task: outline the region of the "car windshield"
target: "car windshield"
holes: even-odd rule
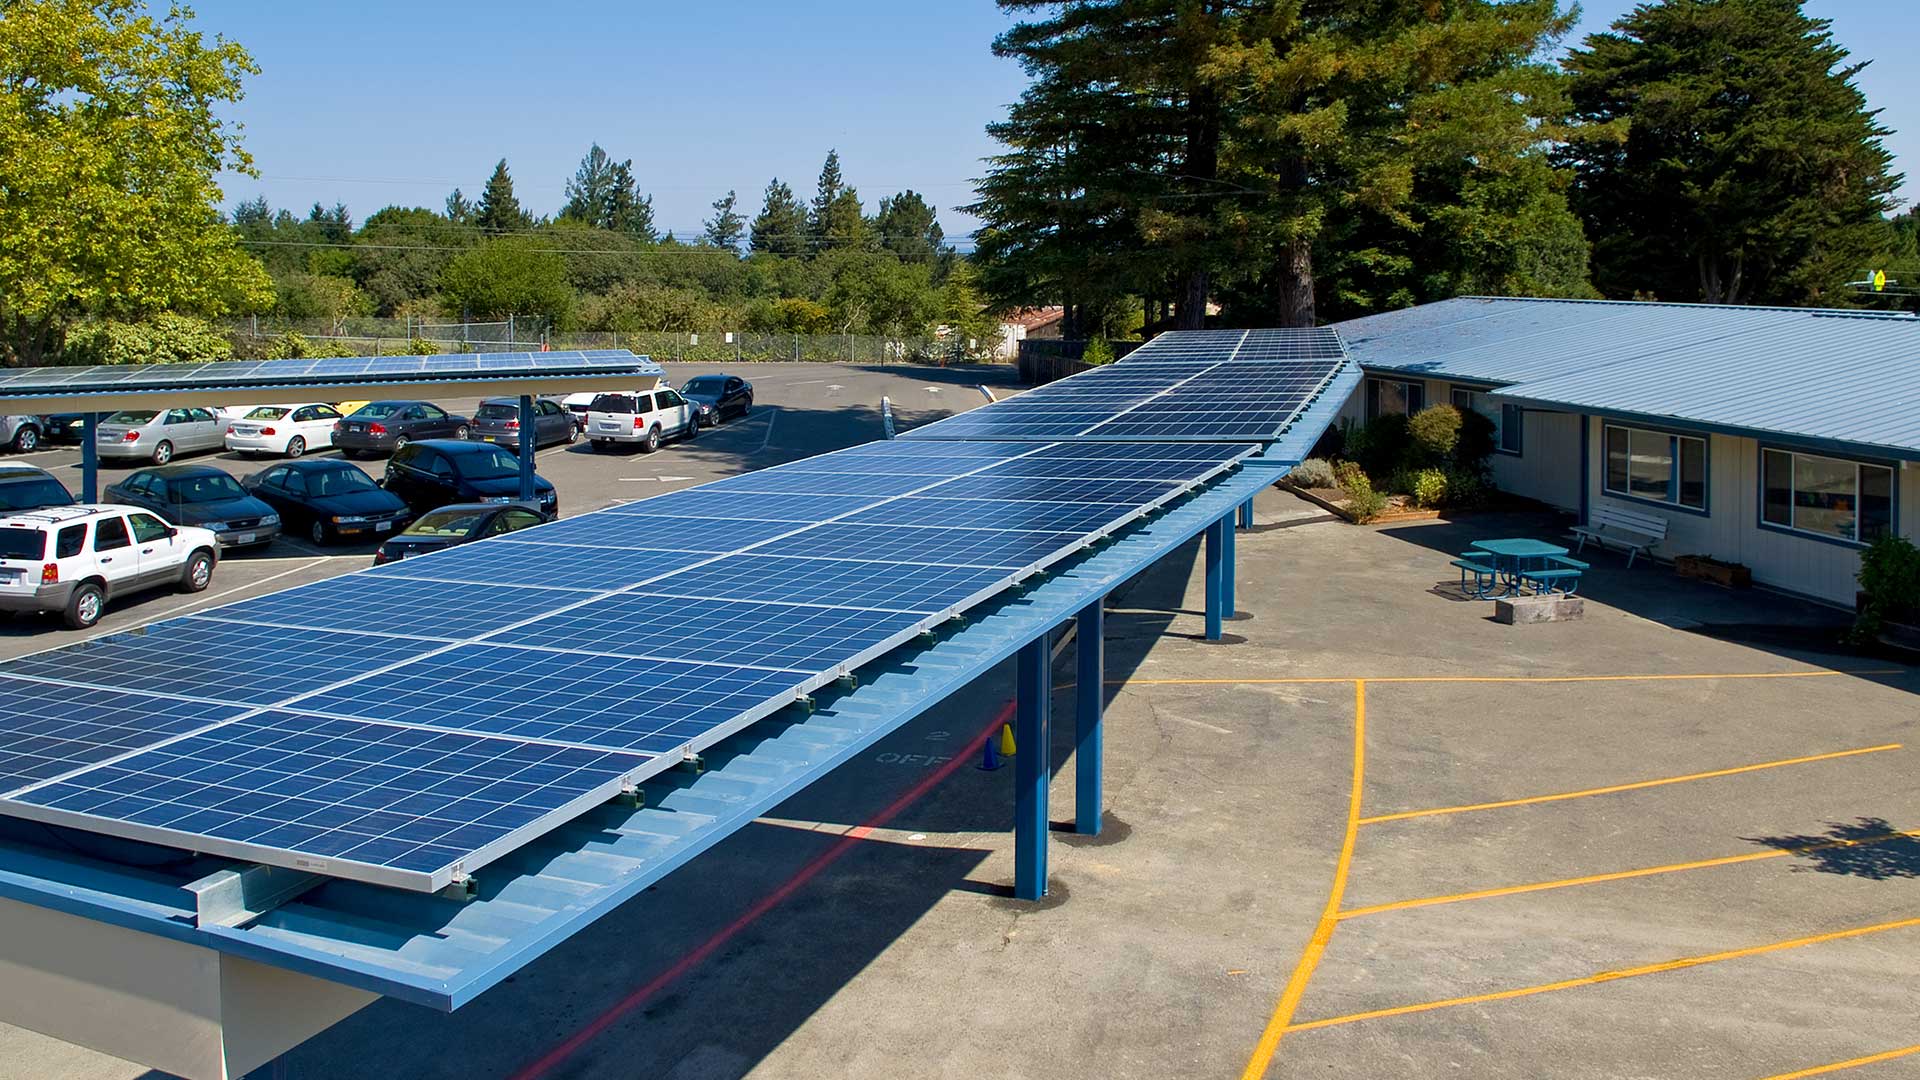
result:
[[[278,420],[284,418],[291,411],[288,407],[274,406],[264,406],[255,409],[245,414],[245,419],[262,420]]]
[[[169,487],[171,501],[181,504],[204,503],[215,502],[246,497],[246,491],[232,478],[224,474],[186,477],[172,481]]]
[[[360,469],[350,466],[306,472],[307,487],[310,494],[319,497],[334,496],[377,489],[377,485]]]
[[[123,410],[108,416],[104,422],[109,424],[144,425],[153,421],[159,413],[151,410]]]
[[[0,510],[25,510],[49,506],[70,505],[74,501],[72,495],[54,478],[47,476],[32,476],[22,479],[0,483]]]
[[[15,527],[0,527],[0,558],[35,560],[44,558],[46,546],[46,533],[38,529]]]
[[[449,455],[457,472],[463,477],[470,480],[484,480],[504,478],[517,475],[520,467],[517,458],[503,450],[490,446],[481,451]]]
[[[489,512],[481,509],[469,508],[465,509],[443,509],[429,512],[418,519],[401,535],[440,538],[461,538],[467,536]]]
[[[351,415],[357,418],[383,419],[406,407],[407,403],[401,402],[373,402],[364,406]]]
[[[508,420],[517,419],[519,411],[517,406],[504,403],[482,403],[475,414],[475,418],[483,420]]]
[[[684,393],[690,395],[718,395],[723,391],[724,381],[721,377],[700,377],[688,381],[683,388]]]

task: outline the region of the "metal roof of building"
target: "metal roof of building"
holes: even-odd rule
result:
[[[1498,387],[1500,398],[1531,407],[1629,417],[1895,457],[1920,458],[1920,318],[1870,312],[1625,302],[1515,299],[1468,297],[1338,323],[1352,355],[1368,370],[1400,372]]]

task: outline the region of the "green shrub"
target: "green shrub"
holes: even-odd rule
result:
[[[1382,489],[1389,493],[1410,495],[1414,492],[1415,477],[1418,470],[1403,464],[1395,468],[1388,477]]]
[[[1855,641],[1863,643],[1875,639],[1888,619],[1907,616],[1920,608],[1920,549],[1904,537],[1888,534],[1873,541],[1861,555],[1861,566],[1856,578],[1865,594],[1852,634]]]
[[[1308,458],[1287,473],[1286,479],[1296,486],[1310,488],[1329,488],[1337,485],[1333,465],[1326,460],[1319,458]]]
[[[1113,363],[1116,359],[1113,350],[1105,338],[1097,337],[1089,340],[1081,358],[1083,363],[1093,366],[1100,366]]]
[[[1417,471],[1413,476],[1409,491],[1416,506],[1426,508],[1436,508],[1446,503],[1449,495],[1447,475],[1440,469],[1428,468]]]
[[[344,339],[326,337],[310,338],[295,331],[287,331],[268,342],[263,351],[267,359],[342,357],[368,355],[372,350],[359,345],[350,344]]]
[[[1361,429],[1358,449],[1349,444],[1347,457],[1360,463],[1369,476],[1387,476],[1407,462],[1411,451],[1408,419],[1404,415],[1388,414],[1376,418]]]
[[[1423,465],[1436,465],[1452,459],[1459,441],[1463,423],[1462,411],[1450,403],[1439,403],[1427,407],[1414,414],[1408,422],[1408,433],[1412,446]]]
[[[439,353],[439,348],[435,343],[419,337],[409,339],[407,350],[408,355],[435,355]]]
[[[1445,489],[1445,505],[1455,508],[1468,509],[1478,507],[1485,503],[1489,494],[1489,488],[1481,470],[1456,465],[1443,470]]]
[[[1374,489],[1364,474],[1352,477],[1350,484],[1344,484],[1348,493],[1346,506],[1355,521],[1363,523],[1376,519],[1387,507],[1387,497]]]
[[[1461,423],[1452,457],[1455,465],[1474,470],[1480,469],[1495,450],[1496,427],[1492,420],[1479,412],[1468,410],[1461,415]]]
[[[1350,492],[1359,487],[1364,487],[1370,490],[1372,486],[1365,472],[1356,461],[1343,461],[1334,466],[1333,473],[1336,485]]]
[[[66,363],[96,365],[190,363],[224,360],[233,357],[233,345],[228,336],[203,320],[189,316],[164,314],[143,322],[100,321],[83,324],[68,333],[62,357]]]

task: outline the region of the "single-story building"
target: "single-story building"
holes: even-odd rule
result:
[[[1747,566],[1758,584],[1851,607],[1862,548],[1882,533],[1916,537],[1920,480],[1920,319],[1906,314],[1655,303],[1465,297],[1335,324],[1366,376],[1341,416],[1356,421],[1445,401],[1490,417],[1498,431],[1491,469],[1497,487],[1590,519],[1596,508],[1609,506],[1661,517],[1669,528],[1655,555],[1703,554]]]
[[[1060,340],[1064,326],[1065,308],[1059,305],[1041,307],[1017,309],[1003,317],[1000,326],[1001,339],[994,351],[995,358],[1003,360],[1013,359],[1018,353],[1018,343],[1025,340]]]

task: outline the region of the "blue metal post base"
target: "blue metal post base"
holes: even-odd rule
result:
[[[1097,601],[1082,609],[1077,618],[1076,645],[1076,796],[1075,817],[1076,833],[1095,837],[1100,833],[1103,808],[1103,742],[1102,723],[1104,707],[1104,601]]]
[[[519,445],[520,477],[519,498],[524,501],[532,501],[536,498],[535,481],[535,458],[537,443],[537,416],[532,395],[522,394],[519,401]]]
[[[1222,520],[1222,565],[1221,569],[1222,583],[1221,587],[1222,599],[1221,606],[1224,619],[1231,620],[1237,616],[1236,573],[1237,568],[1235,523],[1233,514]]]
[[[1254,502],[1250,498],[1239,507],[1239,527],[1243,529],[1253,529],[1254,521],[1253,516]]]
[[[98,464],[97,433],[100,414],[89,412],[84,415],[82,438],[82,502],[90,503],[98,501]]]
[[[1230,514],[1210,524],[1205,531],[1205,640],[1220,641],[1223,636],[1223,621],[1231,612],[1226,609],[1228,587],[1226,583],[1225,570],[1228,561],[1232,516]]]
[[[1049,635],[1043,635],[1019,650],[1016,662],[1016,697],[1015,742],[1020,752],[1016,754],[1015,851],[1015,898],[1023,900],[1040,900],[1046,893],[1049,821],[1051,658]]]

